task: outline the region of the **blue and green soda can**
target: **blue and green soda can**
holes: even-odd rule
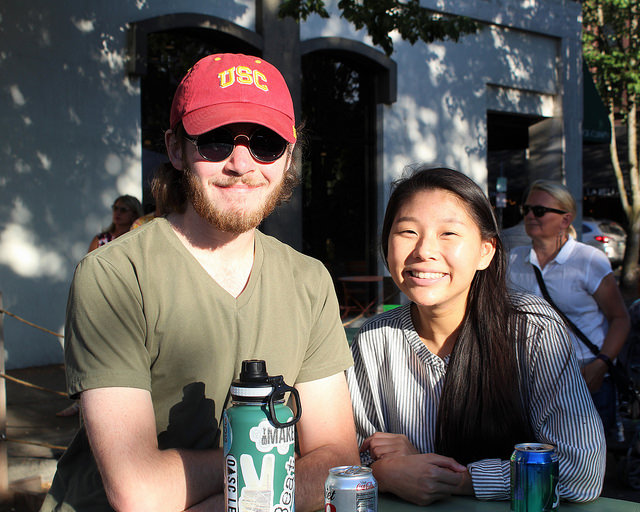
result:
[[[511,468],[511,511],[518,512],[545,512],[557,510],[559,505],[558,479],[559,469],[557,455],[552,445],[539,443],[524,443],[516,445],[510,460]]]
[[[232,406],[223,413],[224,466],[226,512],[294,512],[295,480],[295,423],[300,419],[301,407],[297,390],[285,384],[282,376],[271,376],[267,374],[265,360],[244,360],[239,378],[233,381],[230,390]],[[296,415],[283,403],[286,392],[290,392],[296,404]]]

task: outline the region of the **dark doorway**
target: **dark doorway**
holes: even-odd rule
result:
[[[308,145],[303,161],[303,252],[323,261],[335,279],[339,276],[377,274],[376,241],[376,175],[375,171],[376,139],[376,110],[373,72],[355,58],[345,53],[316,51],[303,56],[302,116]]]
[[[502,228],[508,228],[518,223],[521,219],[519,208],[523,195],[529,183],[528,161],[529,139],[529,128],[543,118],[539,116],[522,115],[497,112],[487,112],[488,151],[487,156],[488,178],[488,194],[492,204],[496,209],[496,215]],[[506,204],[503,208],[496,204],[498,178],[506,179]]]
[[[142,159],[143,171],[143,204],[146,212],[153,211],[154,207],[149,188],[150,181],[156,168],[167,160],[164,142],[164,132],[169,126],[169,115],[173,95],[180,81],[190,67],[200,59],[210,54],[219,52],[256,54],[255,48],[227,34],[213,30],[198,28],[189,28],[154,32],[147,34],[147,72],[141,78]]]

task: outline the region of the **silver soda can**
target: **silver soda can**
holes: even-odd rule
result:
[[[325,512],[377,512],[378,494],[378,486],[370,468],[359,466],[341,466],[330,469],[328,478],[325,483]]]
[[[517,444],[510,460],[511,470],[511,511],[518,512],[546,512],[558,509],[559,504],[558,483],[558,459],[553,446],[548,444],[534,443]]]

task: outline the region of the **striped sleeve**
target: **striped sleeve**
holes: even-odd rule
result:
[[[559,493],[561,498],[571,501],[584,502],[596,499],[601,492],[605,468],[606,449],[602,425],[580,372],[567,331],[559,317],[542,299],[529,295],[513,296],[521,310],[527,314],[527,360],[524,365],[527,372],[526,383],[531,425],[538,441],[554,445],[558,454],[559,466]],[[510,462],[505,460],[486,459],[468,465],[477,499],[508,499],[510,495]]]
[[[559,457],[559,489],[561,498],[578,502],[592,501],[598,497],[602,489],[606,460],[606,446],[602,424],[580,371],[574,351],[566,328],[555,312],[541,299],[529,296],[529,305],[522,308],[533,312],[528,321],[529,359],[528,391],[531,423],[538,440],[555,446]]]
[[[493,500],[502,500],[509,499],[510,495],[510,461],[498,459],[486,459],[469,464],[468,469],[471,475],[475,495],[478,499]]]

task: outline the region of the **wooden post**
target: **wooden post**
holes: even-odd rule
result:
[[[9,496],[8,460],[6,436],[7,419],[6,410],[6,384],[4,378],[0,378],[0,496]],[[3,325],[4,313],[0,313],[0,373],[5,374],[5,360],[4,337]],[[3,309],[2,293],[0,291],[0,309]]]

